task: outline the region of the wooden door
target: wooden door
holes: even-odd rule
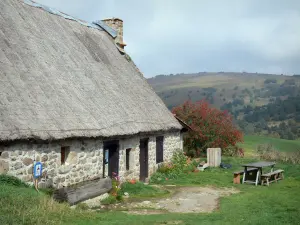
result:
[[[108,142],[104,142],[103,164],[103,177],[106,177],[106,173],[111,179],[113,176],[113,172],[117,174],[119,173],[119,142],[117,141],[106,141]],[[106,156],[105,152],[108,151],[108,153]],[[108,164],[108,166],[105,166],[105,164]],[[105,171],[105,169],[108,169],[108,171]],[[105,160],[106,158],[107,156],[107,160]]]
[[[145,181],[145,180],[148,176],[148,138],[146,139],[141,139],[140,142],[140,159],[139,157],[140,165],[140,181],[146,182]]]

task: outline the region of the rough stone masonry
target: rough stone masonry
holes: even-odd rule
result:
[[[55,188],[59,188],[95,178],[102,177],[103,173],[103,141],[100,139],[92,139],[78,140],[77,139],[65,141],[54,141],[49,143],[37,144],[31,144],[27,142],[17,142],[6,145],[0,145],[0,174],[6,174],[15,176],[26,182],[32,184],[33,181],[32,176],[34,159],[43,163],[43,175],[39,182],[39,187],[53,186]],[[119,175],[123,180],[132,178],[139,179],[140,168],[139,157],[139,146],[140,140],[144,136],[135,136],[133,137],[119,140]],[[180,132],[170,132],[162,135],[165,137],[163,146],[164,152],[164,161],[169,161],[174,153],[177,149],[182,149],[182,137]],[[156,156],[156,136],[149,136],[148,149],[148,172],[150,176],[157,169]],[[62,166],[61,159],[61,146],[69,146],[70,151],[66,158],[65,162]],[[129,159],[129,170],[126,170],[126,149],[131,148]]]

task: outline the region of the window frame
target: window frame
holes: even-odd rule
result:
[[[156,164],[164,162],[164,136],[157,136],[156,139]]]

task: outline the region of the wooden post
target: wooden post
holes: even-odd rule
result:
[[[221,163],[221,148],[208,148],[207,151],[207,161],[209,166],[212,167],[219,167]]]

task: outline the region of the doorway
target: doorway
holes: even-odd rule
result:
[[[140,153],[139,157],[140,165],[140,181],[145,182],[145,181],[148,176],[148,143],[149,139],[147,138],[140,140]]]
[[[119,172],[119,141],[117,140],[115,141],[104,141],[103,152],[103,178],[108,177],[112,178],[114,173],[118,174]]]

